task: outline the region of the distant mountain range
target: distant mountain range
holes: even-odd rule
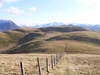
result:
[[[98,31],[100,31],[100,25],[98,24],[92,25],[94,24],[66,24],[59,22],[52,22],[54,23],[43,24],[31,26],[33,28],[41,28],[46,27],[59,26],[67,26],[78,27],[87,28],[91,30]]]
[[[41,28],[50,27],[63,26],[67,26],[78,27],[87,28],[91,30],[98,31],[100,31],[100,25],[98,24],[92,25],[94,24],[65,24],[60,22],[56,22],[44,24],[38,24],[31,26],[27,25],[29,26],[24,25],[20,25],[20,27],[13,22],[14,21],[8,20],[0,20],[0,32],[6,31],[19,28],[28,28],[26,27],[33,28]]]
[[[93,24],[95,25],[91,24],[69,24],[69,26],[80,27],[87,28],[91,30],[98,31],[100,31],[100,25],[98,24]]]
[[[6,31],[19,28],[20,27],[16,25],[13,21],[9,20],[0,20],[0,32],[5,31]]]
[[[53,22],[53,23],[41,24],[37,24],[31,27],[36,28],[40,28],[43,27],[41,28],[46,27],[57,26],[61,26],[66,24],[59,22]]]

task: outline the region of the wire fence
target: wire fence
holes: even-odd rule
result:
[[[55,69],[53,68],[57,65],[55,64],[59,64],[58,63],[64,55],[65,54],[58,54],[54,55],[50,55],[52,56],[50,58],[46,57],[45,60],[46,61],[42,61],[46,63],[46,64],[45,67],[46,65],[45,69],[48,74],[50,71],[50,69]],[[40,58],[41,57],[37,57],[37,63],[38,75],[42,75],[41,65]],[[24,64],[25,63],[21,61],[20,64],[21,71],[21,75],[25,75]],[[49,62],[50,61],[52,62]]]

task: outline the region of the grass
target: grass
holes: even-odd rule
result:
[[[49,51],[44,48],[41,48],[42,43],[43,45],[45,44],[47,39],[63,34],[70,32],[79,31],[88,31],[85,29],[77,27],[72,27],[68,26],[66,27],[55,27],[39,28],[37,29],[33,28],[35,29],[29,28],[22,28],[8,31],[0,33],[0,52],[1,54],[4,49],[4,51],[6,50],[9,54],[9,52],[14,53],[19,52],[23,53],[24,51],[24,53],[29,52],[27,53],[31,52],[29,53],[34,52],[44,52],[46,50],[47,53]],[[35,45],[37,45],[38,42],[38,41],[42,42],[38,44],[38,46]],[[39,48],[37,49],[36,47],[37,47]],[[28,50],[25,49],[30,49]],[[17,51],[18,50],[20,51]]]
[[[0,65],[1,69],[0,67],[0,75],[21,75],[20,65],[20,61],[22,61],[24,63],[25,75],[39,75],[38,71],[37,62],[37,57],[41,58],[40,59],[40,61],[41,67],[42,75],[100,75],[100,55],[86,54],[72,54],[68,53],[70,54],[65,54],[56,66],[52,69],[51,70],[50,61],[51,63],[50,59],[51,55],[56,55],[54,54],[11,54],[13,55],[9,54],[11,55],[7,54],[1,54],[0,57],[1,60]],[[49,59],[49,73],[46,72],[46,57],[50,58]]]
[[[87,42],[88,44],[88,42],[96,44],[100,44],[100,34],[99,36],[100,33],[99,32],[87,31],[84,31],[80,32],[72,32],[68,33],[58,36],[57,36],[47,39],[47,41],[56,40],[74,40],[78,41]]]
[[[41,58],[40,59],[40,63],[42,72],[42,74],[46,74],[47,72],[46,71],[46,67],[45,69],[46,65],[46,57],[50,58],[49,59],[49,66],[50,64],[50,59],[51,55],[55,55],[53,54],[16,54],[12,55],[2,54],[0,56],[1,61],[0,64],[1,69],[0,67],[0,75],[21,75],[20,62],[22,61],[24,63],[25,75],[38,75],[39,73],[38,72],[37,61],[37,57]],[[50,67],[49,70],[51,69]]]
[[[10,54],[0,54],[0,75],[19,75],[21,74],[20,65],[21,60],[24,64],[25,71],[25,75],[38,75],[37,61],[37,57],[40,57],[41,68],[42,70],[42,75],[100,75],[100,53],[100,33],[98,32],[91,31],[84,29],[69,27],[66,28],[62,27],[51,27],[47,28],[33,29],[28,28],[18,29],[10,31],[0,33],[0,50],[7,47],[7,50],[3,52],[8,53],[12,53]],[[48,57],[49,59],[49,64],[50,66],[50,56],[55,54],[50,54],[51,53],[64,53],[62,52],[66,53],[66,54],[54,68],[54,69],[49,68],[50,73],[47,74],[46,69],[46,57]],[[27,53],[25,54],[16,54],[17,53]],[[45,54],[48,53],[50,53],[49,54]],[[14,52],[15,54],[13,54]],[[32,54],[29,54],[30,53]],[[38,54],[35,54],[36,53]]]
[[[63,57],[63,58],[59,63],[53,71],[52,69],[52,72],[48,75],[100,75],[100,69],[99,71],[100,67],[100,63],[99,65],[100,59],[100,55],[85,54],[68,54]]]
[[[87,31],[79,31],[77,32],[73,32],[61,33],[57,32],[45,34],[45,35],[43,34],[39,36],[34,37],[30,37],[29,39],[26,37],[27,35],[23,38],[27,40],[25,40],[20,43],[20,42],[19,40],[19,44],[18,44],[14,47],[8,50],[7,53],[31,53],[31,52],[35,53],[33,52],[38,53],[52,53],[56,52],[54,53],[61,52],[69,52],[73,53],[71,52],[76,53],[74,52],[79,53],[86,53],[90,54],[88,53],[92,54],[90,53],[95,54],[100,54],[100,50],[98,49],[100,49],[99,44],[100,46],[100,35],[99,35],[100,33],[99,32]],[[29,33],[28,36],[30,36]]]
[[[17,29],[4,32],[0,32],[0,50],[4,49],[2,50],[9,50],[7,49],[11,48],[16,45],[19,41],[21,39],[25,36],[30,33],[36,34],[37,33],[37,34],[42,33],[40,32],[38,33],[39,32],[35,32],[36,30],[39,31],[36,29],[28,28],[25,28],[21,29]]]

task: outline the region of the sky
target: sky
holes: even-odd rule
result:
[[[99,17],[100,19],[100,0],[0,0],[0,19],[9,20],[11,20],[15,22],[16,24],[21,25],[31,25],[47,23],[54,22],[62,22],[67,24],[72,23],[90,24],[100,24]]]

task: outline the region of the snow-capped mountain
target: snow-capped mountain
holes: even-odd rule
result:
[[[66,24],[59,22],[55,22],[51,23],[43,24],[38,24],[31,27],[36,28],[46,27],[57,26],[61,26]]]

